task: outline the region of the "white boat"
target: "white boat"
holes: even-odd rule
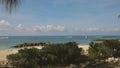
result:
[[[88,39],[88,36],[86,34],[85,39]]]

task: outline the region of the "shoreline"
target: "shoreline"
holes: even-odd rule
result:
[[[23,49],[24,49],[24,47],[22,48],[12,48],[8,49],[0,50],[0,61],[7,61],[6,57],[8,56],[6,55],[14,54],[18,52],[18,50]],[[84,53],[87,54],[87,50],[89,47],[89,45],[83,45],[79,44],[78,47],[80,48],[84,48],[82,49],[86,52]],[[35,46],[31,47],[26,47],[29,48],[35,48],[42,49],[42,46]]]

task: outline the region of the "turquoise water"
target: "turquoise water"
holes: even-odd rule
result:
[[[116,38],[120,39],[120,36],[86,36],[88,37],[82,36],[8,36],[6,37],[0,36],[0,49],[6,49],[12,47],[10,46],[14,46],[14,45],[23,43],[28,42],[46,42],[51,41],[53,43],[63,43],[71,41],[74,41],[80,44],[88,44],[92,41],[99,38]]]

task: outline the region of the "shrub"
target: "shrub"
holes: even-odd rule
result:
[[[105,40],[103,43],[104,45],[112,49],[113,53],[112,56],[115,57],[120,57],[120,41],[117,39],[112,39],[110,40]]]
[[[106,47],[103,43],[95,43],[91,42],[90,45],[89,49],[88,50],[89,57],[92,59],[99,59],[99,60],[108,58],[109,57],[113,54],[113,51],[111,49],[111,47],[110,49],[107,45]]]
[[[16,54],[12,54],[7,56],[9,62],[13,67],[18,68],[39,68],[41,66],[49,66],[60,65],[64,65],[62,66],[67,65],[74,64],[78,64],[85,61],[86,60],[86,56],[82,54],[83,52],[82,53],[82,48],[78,48],[77,43],[73,42],[69,42],[67,43],[66,43],[62,44],[64,43],[56,44],[50,44],[50,46],[46,46],[44,47],[40,50],[35,48],[28,49],[24,49],[18,50],[20,51]]]

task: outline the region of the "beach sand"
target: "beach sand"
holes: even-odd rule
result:
[[[4,50],[0,50],[0,61],[6,61],[6,56],[10,54],[14,54],[17,53],[19,49],[6,49]]]
[[[88,54],[89,45],[78,45],[78,47],[83,49],[84,50],[84,54]]]
[[[10,54],[14,54],[18,52],[18,50],[22,49],[24,48],[13,48],[15,49],[10,49],[0,50],[0,61],[7,61],[6,56]],[[87,52],[88,47],[89,49],[89,45],[78,45],[79,48],[83,48],[83,49],[85,52],[86,54]],[[34,48],[36,48],[41,49],[43,47],[39,46],[35,46]],[[26,47],[28,48],[32,48],[34,47]]]

